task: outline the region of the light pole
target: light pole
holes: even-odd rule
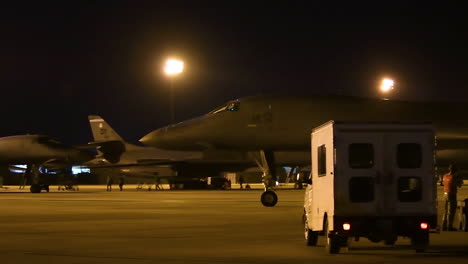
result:
[[[165,66],[164,71],[170,78],[170,111],[171,123],[172,125],[175,121],[175,108],[174,89],[173,87],[174,77],[183,72],[184,62],[180,60],[172,59],[168,59],[166,62]]]

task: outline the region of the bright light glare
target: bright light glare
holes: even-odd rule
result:
[[[387,79],[387,78],[382,81],[381,87],[380,87],[383,92],[388,92],[394,88],[394,81],[391,79]]]
[[[169,75],[175,75],[183,72],[184,62],[179,60],[171,59],[170,59],[166,61],[166,66],[165,64],[164,72]]]
[[[72,174],[77,175],[75,174],[84,173],[91,173],[90,168],[89,168],[82,166],[72,166]]]
[[[423,229],[428,229],[428,223],[423,222],[421,223],[420,224],[420,228]]]
[[[349,223],[344,223],[343,226],[343,230],[347,231],[350,230],[351,226]]]

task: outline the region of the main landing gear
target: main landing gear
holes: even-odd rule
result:
[[[30,192],[33,193],[39,193],[43,190],[46,190],[44,191],[49,192],[49,185],[45,184],[31,184],[30,188]]]
[[[49,193],[49,184],[43,183],[41,180],[41,176],[40,172],[39,165],[35,164],[28,164],[24,173],[22,181],[23,187],[29,179],[31,181],[30,192],[33,193],[39,193],[43,190],[44,190]]]

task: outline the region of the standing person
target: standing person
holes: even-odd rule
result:
[[[113,178],[112,175],[108,175],[107,178],[107,187],[106,191],[112,191]]]
[[[160,183],[160,178],[157,174],[155,177],[155,190],[159,190],[163,188],[162,187]]]
[[[453,227],[453,223],[456,211],[457,203],[457,189],[462,186],[462,181],[458,174],[458,168],[453,164],[449,164],[449,172],[444,175],[443,176],[442,180],[444,188],[444,208],[443,223],[442,230],[454,231],[457,230]]]
[[[119,180],[119,187],[120,191],[123,191],[123,186],[125,181],[125,177],[124,175],[120,175]]]
[[[242,175],[240,175],[238,179],[238,182],[240,186],[240,189],[244,189],[243,188],[244,179]]]

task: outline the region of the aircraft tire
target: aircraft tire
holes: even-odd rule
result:
[[[261,203],[266,207],[271,207],[275,206],[278,200],[277,194],[273,191],[269,190],[262,193],[261,198]]]
[[[386,238],[384,241],[384,244],[388,246],[394,246],[397,240],[397,236],[393,236],[393,237]]]
[[[37,184],[32,184],[30,187],[30,192],[33,193],[40,193],[41,191],[41,186]]]

